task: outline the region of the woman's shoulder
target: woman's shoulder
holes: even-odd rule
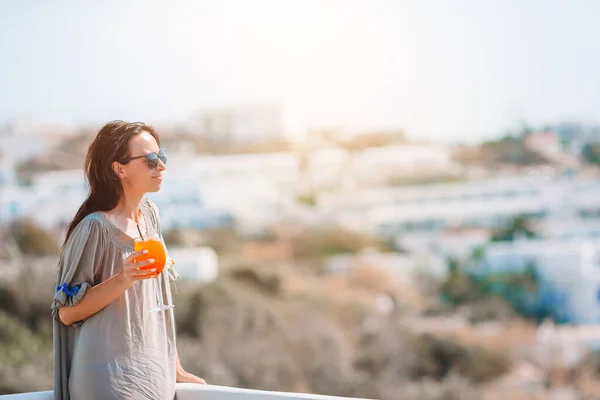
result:
[[[104,233],[110,229],[110,223],[104,214],[100,211],[96,211],[89,214],[85,216],[79,224],[81,227],[87,231],[92,230],[98,231],[100,233]]]
[[[87,215],[83,218],[81,222],[85,222],[84,221],[88,224],[101,224],[102,222],[103,216],[102,212],[98,211],[96,211]]]
[[[142,205],[143,211],[147,211],[149,215],[158,220],[159,218],[159,213],[158,208],[155,203],[151,200],[145,197],[142,202]]]
[[[71,236],[78,236],[82,235],[87,236],[92,232],[96,232],[103,233],[106,229],[105,225],[106,221],[100,212],[95,212],[85,216],[74,228]]]
[[[102,220],[102,216],[97,213],[93,213],[86,216],[76,225],[65,243],[64,250],[72,249],[73,250],[84,246],[90,240],[103,242],[101,238],[106,235],[106,228]]]
[[[142,212],[145,217],[147,223],[151,225],[156,232],[160,232],[160,218],[158,208],[150,199],[144,198],[141,204]]]

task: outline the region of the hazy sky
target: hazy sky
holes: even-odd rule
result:
[[[583,122],[600,122],[600,0],[443,0],[289,1],[285,0],[143,1],[50,1],[0,0],[0,122],[17,117],[49,122],[96,123],[114,119],[140,119],[156,124],[191,120],[199,109],[279,98],[286,103],[286,129],[297,133],[308,127],[326,126],[350,129],[403,128],[412,136],[435,140],[470,141],[497,134],[526,120],[534,125],[574,118]]]

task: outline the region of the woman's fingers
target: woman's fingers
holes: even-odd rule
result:
[[[124,259],[124,263],[126,264],[131,263],[137,258],[142,256],[148,253],[148,250],[141,250],[143,251],[134,252]]]
[[[154,268],[153,270],[154,272],[150,272],[143,274],[141,274],[131,275],[131,278],[135,280],[141,280],[150,279],[156,277],[156,275],[154,275],[155,272]]]
[[[146,260],[142,260],[135,262],[130,263],[128,267],[137,268],[143,267],[151,264],[155,262],[156,261],[152,258]]]
[[[130,288],[136,281],[148,279],[152,278],[156,276],[156,269],[150,265],[156,261],[151,258],[137,261],[135,260],[149,253],[147,250],[142,250],[131,254],[123,260],[123,268],[119,275],[127,283]]]
[[[137,280],[142,279],[146,279],[154,277],[156,272],[156,268],[143,268],[155,262],[154,258],[137,262],[124,266],[124,271],[125,275],[132,279]]]

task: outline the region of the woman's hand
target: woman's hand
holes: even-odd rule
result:
[[[199,377],[185,371],[182,366],[180,362],[179,356],[177,351],[176,356],[176,383],[187,383],[206,384],[205,380]]]
[[[181,368],[178,368],[177,371],[176,378],[176,382],[179,383],[187,383],[206,384],[205,380],[197,376],[187,372]]]
[[[140,269],[152,263],[156,260],[152,259],[142,260],[135,263],[135,259],[148,253],[147,249],[133,253],[124,259],[123,264],[123,269],[118,275],[119,280],[128,288],[133,286],[136,281],[152,278],[156,270],[155,268],[149,269]]]

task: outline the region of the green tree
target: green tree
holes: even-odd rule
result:
[[[593,164],[600,165],[600,143],[589,143],[584,146],[582,150],[582,156],[584,161],[589,164]]]
[[[491,242],[506,241],[512,241],[520,237],[524,237],[528,239],[532,239],[538,236],[531,226],[531,222],[523,216],[516,216],[503,228],[496,230],[492,235]]]
[[[525,145],[524,141],[525,137],[516,137],[508,135],[498,140],[486,142],[481,145],[481,150],[486,161],[491,164],[498,163],[525,165],[545,164],[547,161],[543,156],[538,153],[530,151]]]
[[[474,279],[470,275],[466,273],[464,269],[456,259],[450,259],[448,264],[449,271],[446,279],[443,283],[440,289],[442,298],[445,302],[458,305],[473,301],[480,297],[480,291]]]

